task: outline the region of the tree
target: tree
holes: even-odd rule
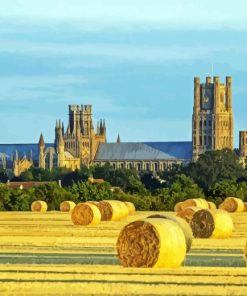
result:
[[[211,185],[217,182],[224,180],[232,180],[236,181],[238,178],[245,177],[247,175],[245,170],[239,162],[236,154],[231,150],[227,148],[222,150],[208,151],[201,155],[197,161],[188,165],[185,170],[185,173],[194,179],[197,184],[207,193]]]
[[[7,183],[8,179],[8,178],[7,174],[5,170],[1,170],[0,173],[0,183]]]
[[[167,210],[173,210],[176,203],[183,201],[189,198],[203,198],[204,194],[202,190],[193,180],[193,179],[183,174],[179,174],[181,175],[176,175],[175,180],[175,181],[171,186],[167,188],[159,189],[156,191],[156,195],[160,196],[161,200],[164,205],[164,209]]]

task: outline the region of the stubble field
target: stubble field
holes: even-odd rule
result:
[[[236,213],[232,214],[235,227],[234,233],[230,239],[215,240],[211,239],[194,239],[192,247],[183,266],[177,269],[125,268],[120,265],[116,251],[116,241],[121,228],[130,222],[146,217],[155,212],[138,212],[124,220],[116,222],[102,222],[98,225],[93,227],[73,226],[69,213],[51,212],[43,213],[21,212],[0,212],[0,295],[126,295],[247,295],[247,270],[244,255],[244,250],[247,239],[247,213]]]

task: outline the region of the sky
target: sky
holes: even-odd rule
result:
[[[92,104],[94,124],[102,117],[106,120],[108,142],[115,142],[119,132],[122,142],[145,141],[191,141],[191,122],[193,103],[193,77],[198,75],[203,83],[207,75],[220,76],[221,81],[225,82],[225,76],[233,76],[234,145],[238,148],[238,131],[247,129],[246,113],[247,109],[247,2],[239,0],[231,2],[222,1],[166,0],[103,0],[10,0],[0,0],[1,5],[0,16],[0,143],[36,143],[42,131],[46,142],[53,142],[55,120],[60,119],[68,126],[68,104]]]

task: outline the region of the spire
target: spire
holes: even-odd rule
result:
[[[118,133],[117,141],[115,142],[120,143],[121,143],[120,135]]]
[[[106,128],[105,123],[105,119],[103,119],[103,129],[105,129]]]
[[[59,121],[59,126],[57,127],[61,128],[62,127],[60,118]]]
[[[58,139],[58,143],[61,147],[61,145],[64,146],[64,141],[62,133],[62,129],[60,127],[59,132]]]
[[[62,121],[62,134],[64,137],[64,123]]]
[[[55,128],[58,128],[58,120],[56,120],[56,124]]]
[[[39,143],[38,142],[39,146],[45,146],[44,138],[43,137],[42,132],[40,136]]]
[[[97,134],[100,134],[99,123],[97,120]]]
[[[15,160],[18,161],[19,159],[18,155],[18,151],[16,150],[15,156]]]

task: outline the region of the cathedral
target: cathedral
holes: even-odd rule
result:
[[[66,131],[64,129],[64,125],[60,120],[56,121],[55,132],[55,138],[54,145],[45,148],[45,142],[42,134],[41,134],[38,145],[39,145],[39,168],[47,168],[51,169],[57,167],[65,167],[74,170],[79,169],[83,165],[91,165],[100,144],[106,142],[106,132],[105,121],[101,120],[97,124],[97,129],[95,133],[94,129],[92,115],[92,105],[82,105],[81,108],[77,105],[69,105],[69,116],[68,125]]]
[[[15,176],[19,176],[23,172],[32,166],[48,169],[59,167],[63,167],[73,170],[79,169],[83,165],[103,165],[107,163],[116,168],[122,168],[135,169],[139,171],[145,170],[155,172],[168,169],[174,164],[186,163],[197,160],[199,155],[207,151],[217,150],[225,148],[234,149],[233,132],[232,87],[232,80],[229,76],[225,78],[225,83],[221,83],[219,77],[206,77],[206,81],[201,84],[199,76],[194,78],[194,104],[192,118],[192,141],[160,142],[121,142],[119,134],[115,143],[107,143],[106,136],[106,125],[105,120],[98,120],[96,130],[94,129],[91,105],[69,105],[69,112],[67,130],[64,129],[64,125],[60,120],[56,120],[55,129],[54,143],[46,143],[42,133],[41,134],[38,144],[0,144],[0,168],[11,169]],[[239,160],[244,163],[247,154],[247,131],[239,131]],[[26,155],[30,155],[29,159]]]

